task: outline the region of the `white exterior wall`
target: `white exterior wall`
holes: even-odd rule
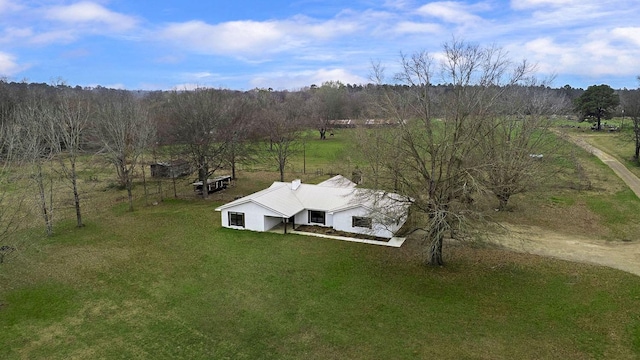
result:
[[[241,204],[221,210],[221,216],[222,226],[224,227],[236,229],[244,229],[258,231],[265,231],[270,229],[272,227],[265,228],[266,223],[265,216],[272,216],[276,218],[280,221],[281,219],[280,215],[251,202]],[[228,215],[229,212],[235,212],[244,213],[245,223],[245,227],[229,226]]]
[[[331,214],[327,212],[325,212],[325,226],[328,227],[333,227],[333,214]]]
[[[256,231],[267,231],[281,223],[282,219],[281,215],[252,202],[249,202],[221,210],[221,216],[222,226],[227,228],[240,229],[244,229]],[[363,207],[359,207],[333,213],[325,212],[325,226],[341,231],[371,235],[385,238],[389,238],[393,237],[394,233],[400,229],[406,219],[407,218],[403,218],[399,225],[385,226],[374,221],[372,224],[372,229],[356,227],[352,227],[352,216],[369,217],[369,211]],[[229,226],[228,217],[228,212],[235,212],[244,213],[245,227]],[[295,225],[308,225],[308,208],[295,215]],[[312,224],[320,226],[322,224]]]
[[[358,208],[350,209],[333,214],[333,225],[334,229],[342,231],[376,236],[386,238],[391,238],[396,231],[401,227],[402,223],[398,226],[388,227],[373,221],[371,229],[358,227],[352,227],[352,216],[369,217],[369,212],[366,208],[360,207]]]
[[[295,215],[295,224],[298,225],[307,225],[308,223],[308,210],[304,209],[306,210],[304,210],[300,212]]]

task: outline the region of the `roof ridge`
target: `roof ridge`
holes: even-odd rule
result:
[[[226,204],[220,206],[215,210],[244,203],[252,201],[256,198],[277,190],[281,188],[281,186],[274,187],[272,183],[272,185],[266,188],[240,198],[232,201]],[[278,182],[274,182],[274,184],[276,183]]]

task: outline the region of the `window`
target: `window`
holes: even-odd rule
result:
[[[361,217],[353,216],[352,219],[352,227],[368,228],[371,229],[372,227],[372,219],[368,217]]]
[[[325,224],[325,212],[321,211],[308,210],[308,214],[309,218],[309,223],[312,223]]]
[[[244,213],[234,212],[229,212],[228,215],[229,222],[229,226],[234,226],[243,227],[245,226],[244,219]]]

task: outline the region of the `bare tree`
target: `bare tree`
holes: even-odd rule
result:
[[[134,171],[137,165],[138,159],[151,141],[154,129],[147,112],[140,102],[127,92],[119,91],[105,92],[101,96],[100,102],[97,108],[97,121],[94,125],[97,137],[101,142],[102,148],[101,153],[105,154],[109,162],[114,165],[120,185],[127,190],[129,211],[133,211],[133,198],[132,194],[134,175]]]
[[[326,140],[326,133],[331,127],[331,121],[345,118],[346,113],[347,97],[347,89],[345,85],[338,81],[329,81],[324,83],[319,87],[314,87],[312,90],[313,98],[311,99],[312,105],[312,117],[320,135],[320,140]]]
[[[267,157],[277,164],[280,177],[280,181],[284,181],[285,166],[289,163],[291,157],[299,151],[300,143],[300,133],[303,127],[302,120],[306,110],[304,100],[300,94],[286,93],[281,98],[275,94],[267,93],[264,100],[264,108],[261,114],[261,123],[263,131],[269,142],[268,148],[266,150]]]
[[[474,191],[477,181],[472,175],[485,164],[477,162],[477,149],[484,135],[482,121],[493,111],[497,100],[508,87],[521,81],[531,69],[527,63],[512,64],[501,49],[493,47],[482,47],[455,40],[444,45],[440,63],[426,52],[417,53],[410,57],[402,56],[400,63],[401,69],[395,79],[408,87],[403,90],[387,87],[380,102],[388,117],[397,119],[398,126],[388,130],[392,135],[381,139],[386,141],[385,148],[394,149],[394,155],[383,161],[388,175],[387,188],[395,187],[403,200],[411,203],[414,212],[425,215],[425,223],[415,224],[423,230],[428,264],[443,265],[442,249],[445,233],[453,228],[464,219],[464,210],[467,206],[469,194]],[[438,91],[433,85],[436,74],[442,83],[450,84],[445,91]],[[381,85],[383,78],[382,68],[374,66],[374,76]]]
[[[225,161],[231,169],[231,175],[232,179],[236,179],[237,175],[237,164],[245,162],[252,161],[254,158],[253,154],[255,150],[251,140],[255,135],[255,131],[251,128],[256,124],[253,122],[254,117],[258,110],[253,102],[243,94],[235,94],[230,100],[229,113],[229,120],[225,134],[226,139],[224,141],[227,145],[223,154]]]
[[[198,171],[198,179],[202,184],[202,197],[207,199],[208,195],[207,183],[209,178],[224,164],[224,153],[228,146],[230,125],[229,107],[230,92],[223,90],[199,88],[189,91],[174,91],[170,99],[174,117],[177,140],[185,148],[188,155]]]
[[[23,196],[12,196],[8,186],[11,181],[10,177],[12,166],[20,167],[19,148],[18,140],[19,138],[19,129],[12,118],[6,116],[0,124],[0,263],[4,262],[5,254],[15,250],[14,246],[7,245],[6,241],[9,236],[17,227],[20,212],[24,198]]]
[[[36,186],[38,197],[38,207],[45,224],[45,229],[48,236],[53,236],[53,215],[54,210],[53,197],[53,180],[51,176],[51,163],[55,154],[53,147],[51,146],[52,132],[51,114],[53,109],[44,101],[42,96],[32,93],[28,100],[19,105],[15,112],[20,156],[24,158],[30,169],[30,177]]]
[[[61,171],[70,184],[73,195],[76,218],[76,227],[83,227],[80,197],[78,186],[78,176],[77,171],[78,159],[81,154],[85,133],[88,129],[90,123],[91,109],[91,100],[81,93],[71,91],[64,89],[58,94],[52,120],[52,131],[50,134],[52,137],[51,145],[57,154],[57,158]]]
[[[475,175],[499,200],[498,210],[505,210],[511,196],[531,190],[544,179],[545,154],[548,158],[556,152],[557,144],[548,130],[551,124],[551,117],[569,105],[567,101],[546,87],[547,81],[539,85],[535,78],[531,78],[522,85],[508,87],[498,100],[495,111],[488,114],[482,122],[484,135],[478,143],[484,165]]]

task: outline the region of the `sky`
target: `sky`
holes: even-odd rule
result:
[[[328,81],[339,81],[346,84],[365,84],[370,82],[372,63],[380,63],[391,76],[398,69],[399,55],[427,51],[436,58],[443,44],[455,39],[482,46],[497,46],[505,50],[514,62],[525,60],[535,65],[540,79],[553,78],[552,86],[583,88],[597,84],[607,84],[615,88],[638,88],[640,71],[640,0],[525,0],[443,1],[393,0],[293,0],[86,0],[0,0],[0,76],[6,80],[45,83],[65,83],[71,86],[119,88],[133,90],[162,90],[209,87],[245,90],[264,88],[295,90]]]

